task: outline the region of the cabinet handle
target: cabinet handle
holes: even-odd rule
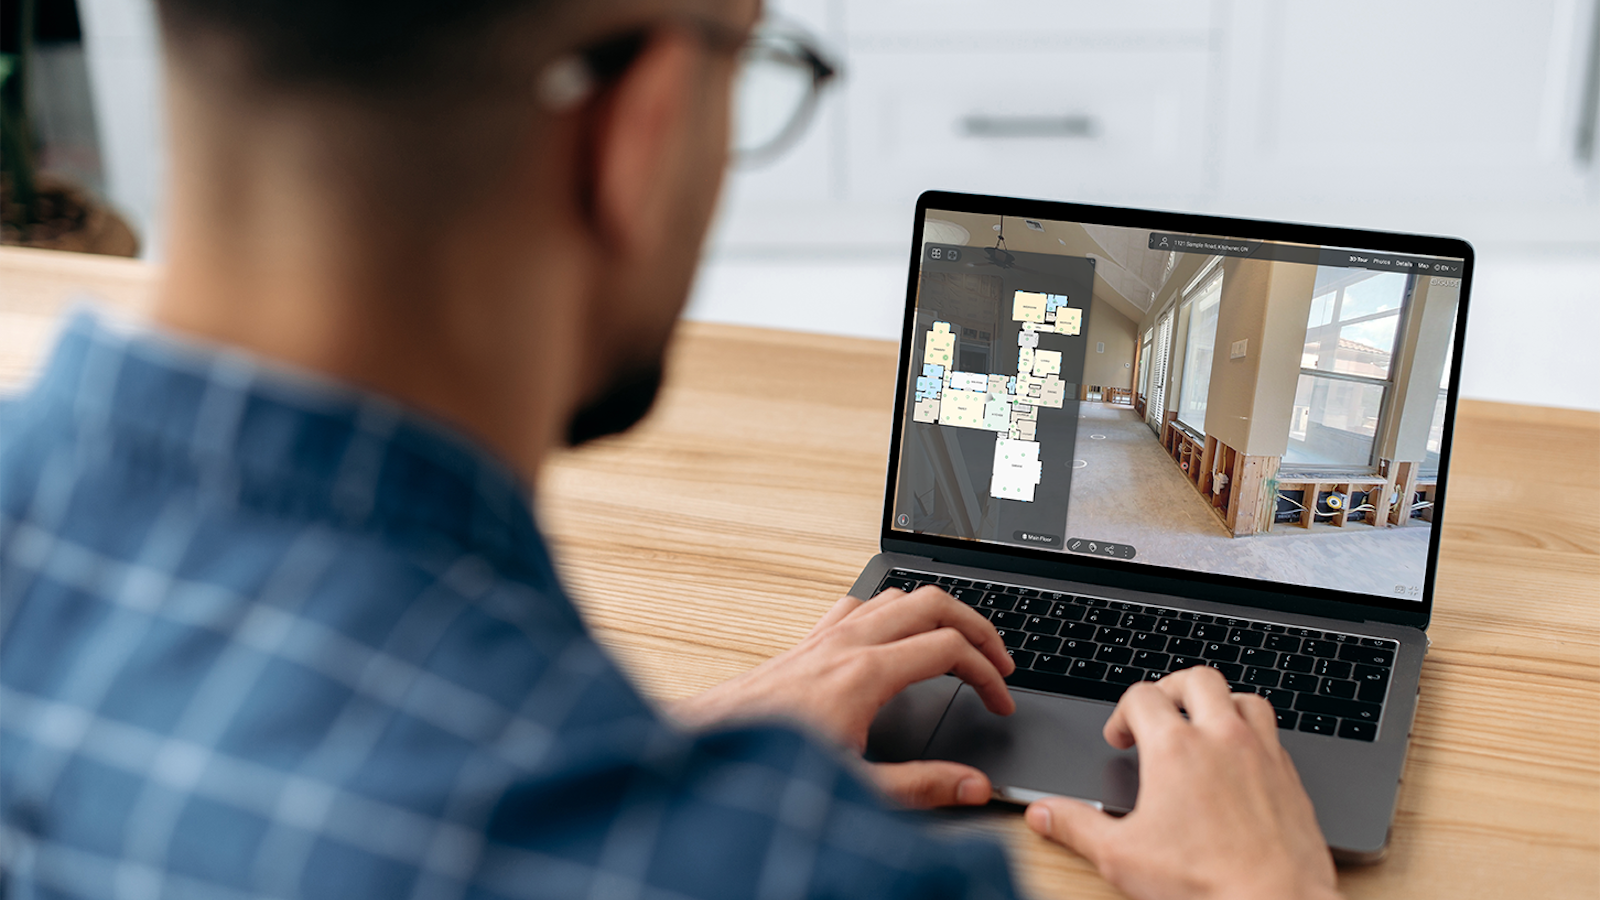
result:
[[[1597,120],[1600,116],[1600,0],[1596,0],[1591,19],[1591,42],[1576,139],[1575,154],[1578,161],[1587,166],[1595,162],[1597,131]]]
[[[1084,139],[1094,137],[1097,130],[1095,118],[1085,115],[1043,116],[972,114],[961,119],[959,124],[961,132],[968,137],[987,138],[1073,138]]]

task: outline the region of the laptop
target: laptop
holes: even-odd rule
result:
[[[1008,681],[1018,710],[1007,718],[988,713],[972,689],[948,675],[913,685],[885,707],[870,729],[869,759],[954,759],[987,772],[999,799],[1023,804],[1046,794],[1079,797],[1115,814],[1132,810],[1138,793],[1137,750],[1114,751],[1101,729],[1126,686],[1200,664],[1220,669],[1234,690],[1266,697],[1337,859],[1375,862],[1387,847],[1428,643],[1473,250],[1457,239],[929,191],[917,202],[879,553],[860,574],[853,596],[937,584],[993,621],[1018,666]]]

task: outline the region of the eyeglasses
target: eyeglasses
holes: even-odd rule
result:
[[[809,36],[799,32],[760,29],[743,42],[734,89],[731,149],[735,162],[744,166],[760,166],[770,163],[792,147],[812,120],[824,87],[838,76],[838,66],[826,59]]]
[[[738,53],[738,69],[735,79],[729,150],[736,165],[761,166],[777,159],[796,142],[813,117],[823,88],[838,76],[838,67],[827,59],[811,37],[795,29],[763,27],[749,34],[712,20],[689,19],[709,48]],[[558,111],[586,98],[597,83],[609,82],[626,70],[646,42],[647,31],[635,31],[603,41],[553,63],[541,77],[539,89],[546,106]]]

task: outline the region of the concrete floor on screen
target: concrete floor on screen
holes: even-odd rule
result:
[[[1233,538],[1156,438],[1154,432],[1130,407],[1085,401],[1082,405],[1067,532],[1070,537],[1129,544],[1136,548],[1139,561],[1171,567],[1199,569],[1263,580],[1280,581],[1393,597],[1398,584],[1422,585],[1431,526],[1417,520],[1404,528],[1377,528],[1356,522],[1338,530],[1326,528],[1309,533],[1293,525],[1277,525],[1270,534]]]

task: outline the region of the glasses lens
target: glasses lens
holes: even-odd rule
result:
[[[781,151],[803,121],[812,104],[814,89],[812,70],[807,62],[778,48],[758,45],[747,50],[743,56],[735,90],[733,151],[740,160],[760,162]]]

